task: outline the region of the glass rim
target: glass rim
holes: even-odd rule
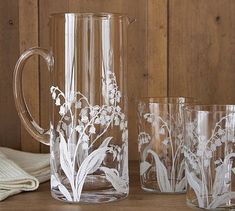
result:
[[[149,97],[139,97],[139,99],[135,99],[139,102],[144,101],[144,102],[153,103],[165,105],[173,105],[190,104],[195,104],[197,102],[196,98],[191,97],[179,96],[168,96],[158,97],[153,96]],[[180,102],[180,100],[185,100],[182,102]]]
[[[183,106],[183,110],[189,112],[197,112],[216,113],[224,113],[228,112],[231,113],[235,113],[235,104],[189,104],[191,105],[187,105]],[[214,111],[213,109],[214,107]]]
[[[79,13],[67,12],[60,12],[58,13],[52,13],[50,14],[50,18],[60,17],[62,17],[60,16],[65,17],[65,15],[73,15],[80,18],[92,18],[90,17],[100,19],[104,18],[106,19],[117,18],[121,19],[119,18],[125,18],[130,19],[128,15],[124,13],[118,13],[102,12],[96,12],[98,13],[92,12],[83,12]]]

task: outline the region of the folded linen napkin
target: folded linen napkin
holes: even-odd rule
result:
[[[18,194],[23,191],[32,191],[37,189],[40,183],[47,181],[50,177],[49,154],[38,154],[23,152],[6,148],[0,147],[0,201],[1,201],[12,195]]]

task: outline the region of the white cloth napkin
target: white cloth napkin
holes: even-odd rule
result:
[[[38,154],[23,152],[7,148],[0,147],[0,202],[8,197],[19,193],[23,191],[32,191],[37,189],[40,183],[47,181],[50,177],[50,167],[49,154]]]

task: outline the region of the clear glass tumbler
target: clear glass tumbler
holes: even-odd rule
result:
[[[193,98],[175,97],[171,97],[169,98],[142,98],[138,105],[138,117],[139,121],[138,126],[138,146],[140,158],[140,177],[142,189],[147,191],[163,193],[183,193],[186,189],[186,180],[185,178],[183,148],[183,122],[182,107],[187,103],[193,102]]]
[[[127,59],[127,29],[130,22],[128,17],[121,14],[101,13],[97,14],[89,13],[63,13],[52,15],[50,19],[50,51],[36,47],[25,51],[21,56],[16,65],[14,75],[14,93],[16,105],[19,115],[26,128],[35,139],[50,146],[51,158],[51,188],[52,196],[57,199],[70,202],[100,203],[113,201],[127,197],[129,190],[128,161],[127,95],[127,79],[126,75]],[[51,93],[50,120],[50,128],[45,130],[40,127],[33,119],[28,109],[22,93],[22,75],[23,67],[28,58],[35,54],[43,57],[47,63],[50,73],[50,87],[47,91]]]
[[[220,209],[235,208],[235,105],[192,105],[184,107],[184,114],[185,142],[184,149],[187,181],[188,185],[187,192],[187,203],[191,206],[207,209]]]

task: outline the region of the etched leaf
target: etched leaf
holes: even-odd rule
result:
[[[112,137],[107,137],[95,151],[93,148],[95,142],[103,136],[113,121],[116,114],[115,124],[118,126],[122,121],[122,146],[115,156],[117,161],[119,162],[127,156],[127,149],[123,149],[127,146],[127,123],[124,122],[125,116],[121,111],[121,107],[116,103],[120,102],[121,95],[116,82],[115,74],[110,70],[106,77],[102,76],[102,93],[105,99],[105,105],[100,106],[96,105],[92,106],[89,102],[85,95],[80,92],[70,92],[66,98],[64,93],[57,87],[51,87],[52,98],[59,109],[59,113],[62,117],[56,128],[59,134],[60,140],[58,143],[59,147],[60,161],[59,159],[61,169],[67,178],[65,178],[72,193],[70,195],[69,189],[61,183],[55,172],[57,171],[58,166],[55,165],[52,178],[52,185],[57,187],[68,201],[79,201],[85,180],[87,175],[93,173],[99,169],[102,164],[107,152],[113,152],[113,148],[108,147]],[[110,181],[115,179],[119,184],[122,181],[117,170],[111,169],[110,171],[106,170],[107,177]],[[128,174],[128,162],[125,162],[122,168],[122,177]],[[97,131],[94,124],[102,125],[102,132],[96,136]],[[74,108],[78,110],[75,117],[74,114]],[[68,125],[67,121],[71,121],[73,125]],[[117,164],[118,168],[120,168],[120,163]],[[88,142],[94,138],[92,143]],[[89,155],[89,154],[93,149],[94,151]],[[76,138],[78,138],[77,142],[75,143]],[[76,121],[78,121],[78,125],[76,125]],[[111,103],[113,105],[107,105]],[[74,130],[74,136],[72,133]]]
[[[58,186],[59,189],[61,193],[65,196],[68,201],[73,201],[71,196],[69,192],[65,186],[60,183]]]
[[[146,160],[146,159],[148,155],[149,150],[152,148],[152,141],[151,143],[147,145],[143,151],[142,156],[144,157],[141,159],[145,160]]]
[[[151,166],[151,164],[149,162],[145,161],[144,161],[140,163],[140,175],[142,176]]]
[[[71,159],[70,159],[68,151],[66,142],[62,134],[60,133],[59,132],[60,138],[60,146],[59,144],[60,150],[60,161],[61,167],[64,172],[66,176],[69,180],[70,182],[74,181],[72,179],[73,171]]]
[[[91,174],[95,172],[100,166],[104,159],[106,155],[104,152],[103,156],[102,154],[98,160],[97,158],[97,161],[95,165],[94,165],[92,169],[90,169],[89,174]],[[107,137],[101,144],[99,147],[100,148],[107,147],[112,138],[113,137]]]
[[[168,179],[167,169],[166,168],[162,162],[160,160],[158,156],[154,151],[150,149],[151,150],[148,150],[149,153],[153,155],[155,162],[157,178],[158,184],[161,191],[162,192],[173,192],[172,188]]]
[[[60,183],[54,175],[51,175],[51,187],[57,187]]]
[[[177,178],[178,181],[182,179],[184,175],[185,169],[185,160],[183,159],[180,164],[180,165]]]
[[[230,190],[227,190],[225,185],[224,184],[226,181],[226,174],[228,173],[229,169],[229,162],[232,157],[235,157],[235,153],[231,153],[224,157],[224,162],[219,165],[216,169],[216,173],[215,178],[213,185],[212,194],[213,198],[215,198],[215,199],[222,194]]]
[[[107,145],[111,139],[109,136],[109,139],[104,139],[107,140],[103,142],[98,149],[95,150],[84,160],[79,168],[76,178],[76,183],[77,197],[77,201],[81,200],[80,199],[81,193],[85,180],[86,177],[88,173],[94,171],[97,167],[97,163],[100,162],[100,159],[104,158],[104,155],[108,149]]]
[[[222,195],[217,197],[211,202],[207,208],[210,209],[214,209],[221,205],[227,204],[226,203],[230,200],[235,198],[235,192],[227,192],[229,193],[225,193]]]
[[[186,177],[188,182],[190,186],[191,187],[192,187],[197,197],[199,207],[202,208],[204,207],[203,198],[201,196],[201,191],[202,185],[196,177],[195,179],[195,175],[191,173],[190,174],[188,170],[186,170]]]
[[[185,190],[186,186],[186,177],[183,177],[181,181],[180,182],[176,184],[175,191],[177,192],[181,192]]]
[[[116,169],[112,169],[105,167],[100,167],[99,169],[105,173],[106,178],[118,192],[124,193],[128,192],[128,186],[127,182],[120,177],[118,171]]]
[[[224,168],[224,164],[219,165],[216,169],[216,172],[215,179],[213,184],[212,193],[213,198],[216,198],[219,194],[223,193],[224,184],[226,169]]]
[[[51,176],[51,187],[58,187],[58,188],[60,191],[68,201],[73,201],[71,196],[69,192],[65,186],[61,184],[61,183],[56,176],[52,175]]]

